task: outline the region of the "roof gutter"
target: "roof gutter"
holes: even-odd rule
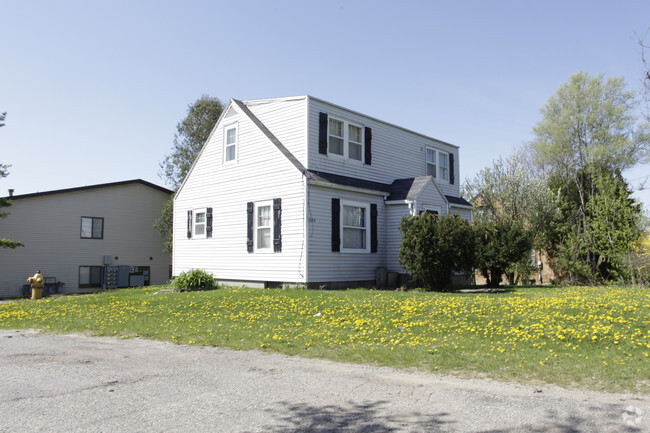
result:
[[[386,192],[368,189],[342,185],[335,183],[312,179],[308,174],[306,176],[310,185],[319,186],[328,188],[332,189],[336,189],[345,191],[362,193],[371,195],[382,196],[385,200],[390,194]]]

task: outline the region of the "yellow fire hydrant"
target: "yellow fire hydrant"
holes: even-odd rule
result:
[[[31,299],[38,299],[42,298],[43,281],[43,277],[39,270],[31,277],[27,278],[27,282],[31,284],[32,290],[32,294]]]

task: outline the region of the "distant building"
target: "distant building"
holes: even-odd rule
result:
[[[154,221],[160,216],[163,205],[170,197],[171,191],[142,180],[118,182],[29,194],[11,196],[12,206],[5,210],[11,214],[0,221],[0,236],[20,242],[26,246],[13,249],[0,249],[0,297],[16,297],[24,295],[25,280],[39,269],[45,278],[46,289],[74,292],[111,287],[123,287],[165,283],[170,277],[171,256],[162,252],[164,242],[153,228]]]

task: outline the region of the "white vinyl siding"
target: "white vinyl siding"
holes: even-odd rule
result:
[[[386,206],[386,230],[385,234],[387,243],[386,248],[386,265],[388,272],[393,272],[404,273],[405,271],[398,262],[398,257],[402,239],[401,232],[399,228],[402,218],[409,216],[409,208],[407,204],[400,204],[398,205],[394,205]]]
[[[460,193],[459,151],[458,147],[391,124],[314,98],[309,98],[309,121],[308,169],[389,184],[398,179],[427,176],[426,152],[429,147],[447,155],[454,154],[454,184],[440,180],[439,185],[444,194],[459,197]],[[339,157],[319,154],[319,116],[321,112],[328,114],[328,118],[348,120],[351,124],[372,128],[372,161],[371,165],[361,164],[357,161]]]
[[[246,115],[234,107],[229,110],[228,125],[237,123],[238,143],[237,164],[219,164],[224,158],[224,126],[218,122],[210,139],[206,144],[182,187],[177,193],[174,204],[174,241],[173,266],[174,274],[198,268],[211,272],[219,281],[235,284],[239,282],[251,286],[250,282],[305,282],[306,255],[304,242],[305,188],[303,176]],[[299,150],[306,142],[305,120],[306,116],[306,99],[274,100],[250,104],[249,108],[297,158],[306,156],[306,149]],[[254,248],[252,254],[247,251],[247,205],[250,201],[259,206],[267,201],[271,211],[269,248],[260,250]],[[214,203],[212,239],[216,242],[194,242],[186,236],[187,211],[207,203]],[[282,198],[281,232],[282,236],[282,253],[274,253],[273,236],[273,198]],[[254,214],[253,221],[260,230],[253,235],[254,246],[261,246],[258,237],[266,237],[266,223],[259,225],[258,214]],[[267,250],[272,254],[256,254]]]
[[[365,194],[346,191],[317,186],[310,186],[308,207],[311,217],[308,223],[307,237],[308,251],[308,274],[310,282],[362,281],[374,281],[377,267],[385,266],[385,250],[386,246],[385,233],[385,209],[383,196]],[[332,198],[340,198],[341,210],[346,203],[360,203],[367,207],[368,215],[370,205],[374,203],[378,206],[377,224],[378,238],[378,253],[350,254],[343,251],[343,239],[341,239],[341,252],[332,252]],[[344,219],[341,218],[341,227]]]

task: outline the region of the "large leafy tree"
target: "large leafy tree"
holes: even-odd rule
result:
[[[0,247],[5,248],[9,248],[13,249],[20,246],[24,246],[21,242],[13,241],[8,239],[0,238]],[[5,177],[9,174],[8,169],[11,165],[0,164],[0,179]],[[11,206],[12,202],[8,198],[4,198],[0,197],[0,209],[2,208]],[[4,122],[6,117],[6,112],[0,113],[0,127],[6,126]],[[0,218],[6,218],[8,215],[8,213],[0,210]]]
[[[223,106],[219,99],[204,95],[188,107],[187,116],[177,124],[177,132],[174,134],[172,152],[164,158],[160,165],[161,170],[160,174],[175,192],[185,178],[204,144],[210,135],[223,110]],[[173,195],[162,209],[161,215],[154,224],[154,229],[158,230],[161,236],[165,241],[164,252],[171,252],[172,248],[173,218]]]
[[[474,218],[476,225],[477,267],[487,279],[488,285],[496,287],[501,279],[501,274],[495,275],[498,271],[507,273],[510,284],[514,283],[516,270],[520,274],[528,274],[532,271],[531,250],[535,244],[541,249],[548,235],[547,229],[557,216],[556,199],[548,187],[547,176],[532,167],[523,150],[518,150],[506,158],[500,158],[479,172],[474,179],[468,180],[463,185],[463,195],[475,206]]]
[[[222,103],[216,98],[204,95],[188,107],[187,116],[177,124],[177,131],[174,135],[172,152],[164,158],[160,165],[161,173],[167,184],[175,190],[180,186],[210,134],[223,110]]]
[[[602,208],[598,196],[611,190],[603,182],[613,182],[613,176],[644,161],[649,152],[650,144],[647,122],[639,121],[636,116],[637,103],[633,93],[626,90],[623,79],[594,76],[581,72],[571,76],[568,82],[561,86],[541,110],[542,118],[533,130],[535,137],[531,145],[535,162],[552,177],[551,186],[560,193],[563,222],[555,226],[555,239],[550,246],[556,260],[560,272],[573,277],[576,281],[594,282],[606,278],[599,268],[605,260],[595,240],[599,237],[593,232],[603,226],[604,213],[595,211]],[[621,223],[618,227],[635,225],[639,214],[632,211],[619,213],[633,219],[626,223]],[[628,244],[618,243],[616,249],[629,248]],[[627,206],[634,207],[633,201],[623,201]]]

